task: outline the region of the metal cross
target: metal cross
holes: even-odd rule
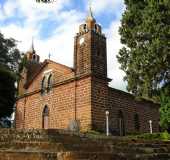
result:
[[[89,12],[89,16],[92,16],[93,18],[92,7],[92,0],[88,0]]]
[[[92,0],[88,0],[89,11],[90,10],[91,12]]]
[[[48,57],[50,61],[51,56],[50,52],[48,56]]]
[[[89,8],[91,8],[92,4],[92,0],[90,0],[88,1],[89,5]]]

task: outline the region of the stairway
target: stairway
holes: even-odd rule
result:
[[[131,140],[125,138],[115,137],[108,137],[110,138],[103,137],[91,138],[84,134],[73,133],[61,130],[22,130],[4,129],[0,129],[0,160],[170,160],[170,142],[158,141]]]

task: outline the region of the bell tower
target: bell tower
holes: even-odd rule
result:
[[[34,47],[34,43],[32,38],[32,43],[30,49],[27,51],[26,55],[27,61],[33,63],[37,63],[38,64],[40,60],[40,59],[39,55],[37,55],[35,50]]]
[[[94,17],[90,5],[88,15],[86,18],[85,23],[80,25],[79,29],[79,33],[75,36],[74,49],[74,68],[77,76],[82,76],[87,74],[91,74],[95,76],[103,79],[107,79],[107,62],[106,43],[106,38],[104,34],[102,33],[102,29],[100,25],[96,23],[96,21]]]
[[[37,53],[36,55],[36,52],[34,48],[34,44],[32,39],[32,43],[30,48],[26,53],[23,58],[24,62],[25,60],[24,64],[25,63],[21,73],[21,77],[18,85],[18,89],[19,95],[23,95],[25,93],[26,89],[26,84],[31,76],[32,76],[32,72],[33,74],[34,72],[40,65],[40,57]]]

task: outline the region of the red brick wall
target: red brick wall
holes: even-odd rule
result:
[[[92,126],[94,130],[105,131],[106,121],[105,123],[106,119],[105,111],[107,110],[110,112],[109,117],[110,127],[110,131],[115,134],[119,134],[118,123],[118,117],[119,111],[122,111],[124,117],[125,133],[135,133],[141,131],[139,132],[148,133],[149,131],[149,120],[152,120],[153,124],[153,132],[158,132],[159,130],[159,105],[153,103],[149,101],[143,101],[135,100],[135,99],[132,95],[125,92],[108,87],[106,81],[97,78],[93,78],[92,83]],[[134,118],[135,114],[138,114],[139,118],[140,129],[139,130],[135,129],[135,120]]]
[[[105,111],[107,110],[108,102],[108,91],[107,82],[104,80],[103,80],[93,77],[92,86],[92,115],[92,119],[93,129],[100,131],[104,131],[105,129]]]
[[[159,106],[149,102],[136,101],[133,96],[127,93],[114,89],[107,87],[107,84],[105,80],[97,79],[99,78],[84,77],[84,78],[64,84],[60,84],[55,86],[48,94],[41,95],[40,91],[31,95],[25,97],[18,100],[17,104],[16,121],[16,128],[42,128],[42,113],[45,105],[49,106],[49,128],[59,128],[63,129],[67,128],[70,121],[75,119],[79,121],[81,130],[95,129],[105,131],[105,111],[109,109],[110,113],[109,118],[111,131],[118,131],[118,112],[121,110],[124,116],[125,128],[126,133],[132,133],[136,132],[135,127],[134,116],[136,113],[139,115],[140,127],[140,132],[149,132],[149,120],[153,120],[153,132],[158,131],[158,125],[159,115],[158,108]]]
[[[56,86],[48,93],[41,95],[40,90],[32,95],[26,96],[26,98],[22,98],[18,100],[17,107],[17,113],[19,112],[20,114],[16,114],[16,127],[19,128],[42,128],[42,115],[45,105],[47,105],[49,109],[49,128],[59,128],[64,129],[68,128],[69,123],[70,121],[75,119],[76,116],[76,119],[81,122],[80,123],[81,130],[85,130],[90,129],[91,125],[91,103],[90,99],[91,93],[91,80],[88,76],[76,82],[74,81]],[[37,89],[38,85],[37,87],[34,87]],[[41,73],[40,76],[41,78]],[[39,78],[38,76],[37,79]],[[31,88],[34,89],[33,87]]]
[[[25,104],[25,98],[20,99],[18,102],[17,100],[16,107],[16,120],[15,118],[16,124],[16,128],[20,129],[24,127],[24,118],[25,114],[24,116]]]
[[[58,83],[71,78],[74,78],[74,74],[71,69],[67,68],[69,67],[64,67],[59,64],[52,62],[54,63],[48,63],[43,69],[39,74],[38,72],[38,76],[36,76],[33,82],[32,82],[27,90],[28,94],[29,93],[36,90],[40,89],[42,80],[44,75],[46,74],[43,72],[51,70],[51,72],[53,76],[53,84]]]
[[[110,128],[114,130],[117,130],[118,128],[118,113],[120,109],[123,113],[125,125],[125,132],[128,133],[133,133],[137,132],[135,129],[134,115],[137,114],[139,115],[140,128],[140,132],[149,132],[149,122],[147,121],[152,120],[153,122],[153,132],[158,132],[159,130],[159,123],[158,125],[159,119],[159,105],[157,104],[153,104],[152,102],[146,101],[138,101],[131,95],[122,91],[117,90],[115,89],[109,88],[109,102],[108,104],[110,112]]]
[[[91,103],[92,103],[91,100],[91,77],[87,77],[87,78],[82,79],[77,82],[76,97],[77,119],[80,120],[81,128],[79,129],[83,130],[87,130],[91,129],[91,124],[92,120],[91,113],[91,106],[92,108]]]

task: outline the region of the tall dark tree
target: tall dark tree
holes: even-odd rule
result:
[[[123,78],[128,82],[127,90],[138,96],[140,96],[153,99],[155,94],[159,95],[159,91],[164,85],[169,84],[170,80],[170,0],[125,0],[126,8],[121,22],[121,26],[119,30],[121,37],[121,42],[125,45],[119,52],[117,57],[122,69],[127,75]]]
[[[20,53],[18,49],[16,47],[16,41],[13,39],[12,38],[8,39],[4,38],[4,37],[0,32],[0,118],[8,116],[13,112],[14,103],[15,103],[16,94],[16,90],[15,83],[17,79],[18,75],[18,69],[20,61]]]
[[[14,101],[15,103],[15,97],[16,89],[14,83],[15,85],[16,80],[15,75],[11,72],[1,66],[0,71],[0,76],[1,74],[0,79],[0,118],[8,116],[10,116],[13,111]]]

